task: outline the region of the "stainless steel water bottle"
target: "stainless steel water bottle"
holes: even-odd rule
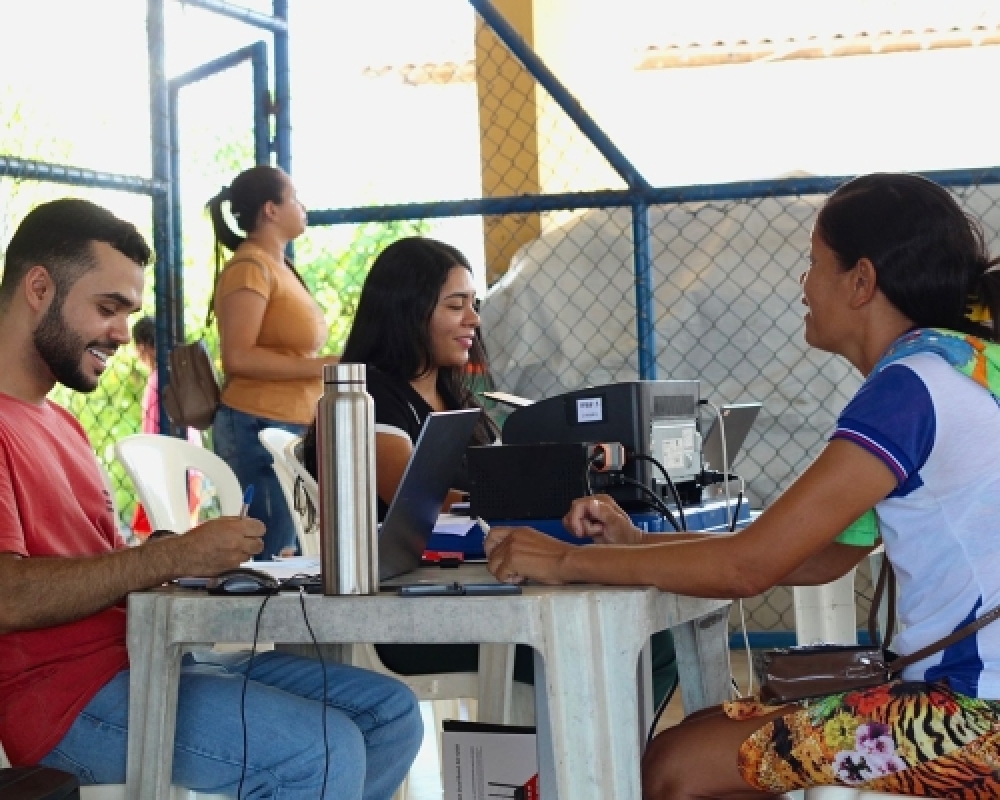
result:
[[[366,369],[364,364],[342,364],[324,366],[324,391],[317,408],[317,459],[320,508],[321,560],[324,595],[376,594],[378,590],[377,507],[375,473],[374,404],[366,389]]]

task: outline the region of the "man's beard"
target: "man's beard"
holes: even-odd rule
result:
[[[85,344],[82,337],[68,327],[62,313],[63,304],[61,298],[57,297],[34,332],[33,341],[35,348],[58,382],[63,385],[78,392],[89,393],[97,388],[98,378],[85,374],[82,364],[83,356],[89,347],[102,346],[97,342]]]

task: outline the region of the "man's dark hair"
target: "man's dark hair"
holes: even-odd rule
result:
[[[7,248],[3,276],[0,282],[0,304],[9,301],[26,273],[33,267],[40,265],[47,269],[55,282],[57,296],[63,297],[83,274],[98,265],[91,242],[105,242],[140,266],[147,266],[151,257],[150,248],[134,225],[119,218],[104,208],[81,198],[64,198],[40,205],[30,212],[19,225]]]
[[[134,345],[137,347],[146,346],[144,347],[155,348],[155,323],[152,317],[144,315],[135,322],[132,329],[132,337]]]

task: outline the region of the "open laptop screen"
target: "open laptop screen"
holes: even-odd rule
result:
[[[704,468],[723,472],[731,469],[742,446],[762,407],[762,403],[726,404],[720,410],[724,421],[726,452],[728,466],[723,464],[722,427],[716,418],[704,440],[702,450]]]
[[[481,410],[475,408],[429,414],[424,423],[405,471],[379,533],[379,580],[384,581],[417,568],[421,557],[470,440]]]

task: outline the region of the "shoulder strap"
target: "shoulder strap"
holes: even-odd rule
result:
[[[888,667],[889,675],[899,674],[907,667],[922,660],[928,656],[945,649],[955,643],[975,633],[1000,617],[1000,604],[976,620],[960,628],[949,635],[927,645],[914,653],[896,658]],[[895,618],[895,602],[896,588],[894,571],[887,554],[884,554],[869,614],[868,627],[870,639],[874,643],[879,641],[877,634],[877,615],[883,594],[887,591],[888,608],[886,634],[882,642],[883,648],[892,640]]]
[[[983,616],[957,630],[951,634],[911,654],[897,658],[889,666],[889,674],[894,674],[934,653],[944,649],[985,627],[1000,617],[1000,606],[996,606]]]
[[[870,606],[868,621],[868,630],[871,644],[881,643],[881,647],[886,647],[892,640],[894,633],[896,610],[896,588],[894,571],[887,555],[883,552],[882,563],[877,580],[875,591]],[[886,629],[884,637],[879,638],[877,620],[882,598],[887,593],[887,618]]]

